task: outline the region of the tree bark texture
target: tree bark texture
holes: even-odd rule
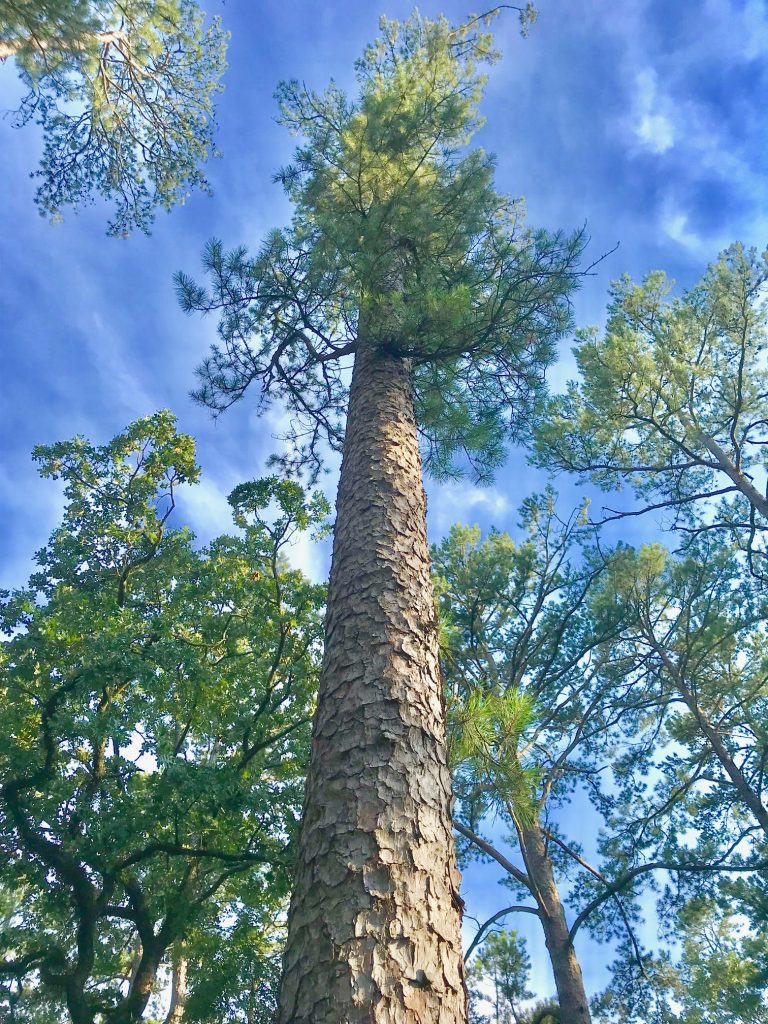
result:
[[[547,851],[544,834],[536,824],[528,828],[518,830],[521,849],[533,892],[538,904],[547,947],[553,972],[560,1009],[560,1020],[565,1024],[590,1024],[591,1017],[580,966],[569,933],[564,911]]]
[[[296,878],[291,907],[280,1004],[279,1024],[464,1024],[467,1012],[460,935],[461,903],[451,824],[451,783],[444,744],[444,706],[438,656],[437,624],[426,535],[426,512],[409,361],[383,353],[361,338],[355,360],[338,498],[326,624],[326,640]]]

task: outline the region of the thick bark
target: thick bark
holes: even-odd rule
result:
[[[565,915],[547,851],[544,834],[538,824],[528,828],[518,830],[520,844],[534,896],[539,906],[541,919],[554,977],[560,1010],[560,1019],[566,1024],[589,1024],[591,1017],[581,971],[566,921]]]
[[[280,1024],[462,1024],[467,1019],[460,936],[460,896],[451,826],[451,786],[444,748],[444,713],[438,657],[437,633],[425,523],[425,508],[409,361],[378,352],[361,339],[355,361],[340,482],[327,614],[325,659],[322,669],[296,881],[293,894],[281,993]]]

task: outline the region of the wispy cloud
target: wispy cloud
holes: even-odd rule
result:
[[[495,523],[500,525],[509,519],[510,502],[500,489],[494,486],[485,487],[473,486],[465,482],[452,482],[428,486],[430,498],[435,494],[435,500],[429,501],[429,527],[434,540],[438,540],[445,535],[454,523],[482,520],[482,525]]]
[[[704,239],[690,227],[688,215],[675,206],[669,199],[663,206],[660,217],[660,225],[663,232],[668,238],[685,249],[693,256],[706,259],[713,255],[708,241]]]
[[[25,465],[15,464],[12,472],[0,465],[0,507],[4,512],[7,534],[7,547],[3,552],[2,564],[0,568],[0,588],[11,588],[25,586],[33,566],[33,556],[46,542],[51,532],[60,520],[64,504],[64,487],[62,481],[41,480],[29,459]]]
[[[327,579],[330,567],[330,542],[315,541],[308,533],[302,533],[295,536],[289,547],[288,556],[292,565],[314,582],[322,582]]]
[[[205,544],[218,535],[232,531],[232,510],[226,498],[230,488],[224,488],[209,477],[204,476],[198,484],[186,485],[180,489],[180,510],[185,521],[187,521],[199,540]]]
[[[635,86],[633,108],[631,119],[632,129],[635,138],[642,147],[656,154],[663,154],[673,147],[676,136],[675,127],[672,116],[672,104],[670,100],[659,93],[657,72],[652,68],[646,67],[638,71],[635,78]]]

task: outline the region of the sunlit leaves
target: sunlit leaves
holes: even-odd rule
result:
[[[296,81],[281,84],[277,94],[283,123],[301,139],[292,164],[277,173],[296,209],[290,228],[272,233],[256,256],[212,245],[203,258],[211,285],[205,290],[184,274],[176,277],[183,308],[218,312],[220,341],[200,368],[201,385],[195,396],[217,412],[229,407],[255,382],[264,403],[275,396],[286,402],[293,418],[291,468],[319,467],[324,443],[341,450],[349,375],[345,359],[362,343],[411,361],[426,468],[441,477],[471,472],[487,479],[502,460],[506,441],[525,436],[529,414],[543,392],[543,373],[570,321],[569,297],[577,282],[576,264],[585,238],[527,228],[522,204],[494,191],[492,157],[467,146],[481,122],[478,107],[484,84],[483,68],[497,58],[484,18],[474,18],[459,26],[415,14],[403,23],[381,19],[380,34],[356,64],[358,95],[351,100],[333,83],[321,94]]]
[[[18,973],[7,962],[42,947],[41,957],[60,960],[65,968],[39,978],[53,1000],[61,1000],[66,983],[82,1002],[137,1020],[145,1004],[131,1000],[130,948],[138,928],[144,945],[156,942],[157,966],[185,937],[195,940],[190,955],[217,936],[225,948],[235,940],[231,924],[246,893],[252,907],[248,928],[264,927],[264,955],[273,947],[290,876],[291,846],[299,816],[321,633],[322,590],[287,563],[286,548],[300,530],[323,531],[327,502],[275,477],[240,485],[231,497],[237,531],[197,550],[188,531],[170,527],[180,485],[197,480],[193,439],[177,432],[172,415],[160,413],[134,423],[105,446],[95,446],[82,437],[36,450],[43,474],[64,480],[66,504],[62,522],[38,557],[39,568],[25,591],[7,596],[2,605],[5,639],[0,652],[7,741],[0,752],[0,842],[7,855],[0,865],[0,885],[25,885],[29,894],[15,935],[3,937],[4,977],[22,977],[39,967],[39,957]],[[95,950],[95,960],[84,959],[72,928],[73,920]]]
[[[108,232],[121,236],[136,227],[148,232],[157,205],[167,209],[185,199],[193,187],[208,188],[201,166],[213,151],[213,101],[224,67],[226,37],[217,18],[207,23],[194,0],[122,0],[47,0],[43,4],[0,0],[0,54],[14,57],[29,91],[16,118],[21,124],[33,118],[43,127],[44,145],[36,199],[41,212],[58,218],[68,206],[79,206],[101,195],[115,209]]]
[[[671,296],[671,284],[662,272],[651,273],[640,286],[625,277],[614,286],[606,332],[584,331],[575,352],[581,378],[549,406],[540,426],[537,448],[539,462],[587,475],[606,489],[629,485],[647,505],[669,509],[674,523],[688,534],[714,527],[736,539],[749,552],[753,571],[762,571],[762,534],[767,527],[768,505],[765,500],[765,425],[768,420],[768,365],[766,361],[768,256],[734,243],[707,271],[700,284],[680,297]]]

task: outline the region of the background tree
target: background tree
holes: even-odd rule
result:
[[[669,923],[692,894],[717,892],[723,884],[748,886],[761,870],[763,833],[746,800],[759,804],[763,742],[760,731],[764,682],[761,602],[743,584],[737,558],[722,552],[685,561],[667,559],[661,549],[601,551],[581,515],[561,522],[551,493],[525,503],[521,543],[494,531],[483,539],[478,528],[456,527],[433,553],[443,625],[443,657],[450,696],[452,748],[458,799],[455,828],[466,841],[463,853],[492,859],[508,873],[504,884],[519,898],[481,925],[467,953],[471,954],[497,922],[514,913],[533,913],[543,926],[561,1008],[566,1019],[590,1019],[574,943],[585,925],[601,941],[618,943],[620,958],[615,966],[627,998],[639,1003],[632,991],[649,987],[651,955],[640,946],[634,931],[640,915],[639,895],[660,880],[674,883],[660,902],[662,923]],[[584,835],[558,827],[559,809],[582,806],[595,856],[584,852]],[[510,829],[502,841],[485,839],[483,821],[489,811]],[[661,643],[683,675],[685,696],[658,653]],[[702,724],[711,720],[725,763],[720,760]],[[731,775],[750,792],[742,799]],[[656,628],[645,640],[649,620]]]
[[[754,887],[756,874],[748,868],[763,858],[766,814],[762,780],[764,753],[764,599],[745,577],[745,567],[764,584],[765,479],[764,434],[765,413],[766,257],[736,244],[724,252],[698,285],[679,298],[670,298],[671,285],[662,273],[651,274],[640,287],[625,278],[615,286],[605,336],[585,331],[575,352],[582,377],[548,407],[537,435],[537,461],[548,466],[575,471],[608,489],[630,484],[643,504],[636,510],[606,509],[606,520],[653,510],[670,510],[672,527],[683,535],[684,557],[675,560],[654,547],[617,556],[609,591],[624,607],[626,628],[605,665],[618,682],[633,678],[636,692],[657,703],[655,719],[633,717],[634,741],[618,764],[621,799],[605,811],[624,826],[621,855],[635,871],[643,860],[686,859],[745,870],[737,885],[743,892]],[[609,992],[615,1020],[666,1019],[670,965],[646,959],[645,980],[629,965],[622,966]],[[703,887],[706,898],[738,883],[693,873],[671,904],[672,909]],[[635,998],[652,975],[661,1001],[654,1007]],[[763,927],[742,904],[755,935]],[[656,781],[652,789],[637,782],[644,772]]]
[[[494,859],[507,873],[507,884],[519,898],[480,927],[467,955],[483,940],[494,923],[510,913],[533,913],[542,924],[563,1019],[589,1022],[589,1005],[560,887],[576,865],[586,865],[578,836],[566,839],[555,827],[557,808],[575,798],[583,800],[595,783],[595,767],[610,756],[621,697],[613,679],[609,688],[600,685],[595,666],[597,648],[616,632],[614,611],[601,617],[590,615],[590,594],[599,587],[603,561],[597,553],[579,550],[593,535],[578,513],[564,521],[558,517],[552,492],[530,499],[522,508],[523,540],[517,545],[508,534],[493,531],[483,540],[479,529],[456,526],[433,554],[444,636],[443,662],[450,699],[450,722],[457,797],[455,828],[470,845],[463,845],[464,855]],[[482,837],[482,820],[490,811],[507,826],[511,855]]]
[[[29,89],[15,120],[19,125],[35,119],[43,128],[44,146],[36,200],[41,213],[58,217],[66,206],[77,206],[99,195],[113,204],[116,212],[108,227],[110,234],[126,234],[134,226],[148,232],[156,205],[168,208],[185,199],[192,187],[208,188],[201,167],[212,151],[213,98],[225,65],[226,37],[217,18],[208,23],[194,0],[43,0],[0,0],[0,60],[15,58],[22,80]]]
[[[488,982],[493,988],[493,997],[485,996],[493,1007],[492,1021],[497,1024],[522,1024],[524,1018],[521,1004],[532,995],[527,989],[530,967],[530,958],[527,953],[525,940],[513,930],[500,929],[490,934],[482,950],[474,959],[475,976]]]
[[[765,930],[748,926],[740,914],[732,912],[721,897],[699,896],[687,901],[676,917],[670,940],[680,945],[680,957],[674,962],[667,951],[646,960],[647,984],[640,989],[623,969],[615,973],[611,984],[596,1002],[598,1020],[631,1024],[649,1021],[653,1024],[705,1024],[720,1019],[729,1024],[762,1024],[766,1019],[766,987]]]
[[[766,699],[768,695],[768,672],[766,666],[765,600],[759,587],[744,579],[744,566],[734,552],[705,537],[685,557],[673,558],[658,546],[647,546],[639,551],[620,550],[614,558],[605,585],[605,598],[623,607],[623,626],[614,644],[608,676],[625,678],[657,708],[655,722],[648,724],[660,741],[666,732],[664,760],[656,756],[654,764],[668,780],[660,801],[666,817],[672,804],[684,796],[683,805],[698,807],[698,815],[712,814],[710,833],[731,838],[734,822],[741,818],[748,833],[760,845],[768,834],[768,811],[764,795],[764,767],[766,759]],[[640,737],[643,723],[637,723],[636,740]],[[637,800],[637,792],[626,800]]]
[[[678,1018],[681,1024],[704,1024],[715,1017],[725,1024],[740,1024],[750,1022],[761,1024],[768,1020],[768,961],[766,957],[765,932],[761,935],[750,934],[738,917],[719,907],[715,901],[703,899],[689,902],[680,916],[682,947],[682,961],[675,997],[682,1005]]]
[[[185,309],[219,310],[221,343],[202,366],[198,398],[219,412],[256,384],[263,403],[282,398],[294,419],[292,465],[318,468],[324,443],[343,451],[322,671],[298,871],[290,918],[280,1016],[282,1022],[417,1019],[465,1020],[459,928],[460,902],[451,831],[450,778],[444,754],[444,722],[419,449],[420,432],[428,467],[442,475],[471,466],[483,477],[502,460],[505,439],[525,433],[526,413],[541,392],[543,371],[570,319],[569,295],[576,282],[575,264],[584,239],[527,229],[519,205],[495,193],[489,156],[464,148],[480,122],[477,107],[483,83],[478,66],[496,58],[480,18],[456,28],[415,15],[402,25],[381,20],[381,37],[357,61],[359,96],[349,101],[334,84],[321,96],[294,82],[279,87],[283,122],[304,139],[293,164],[279,173],[296,210],[291,227],[271,233],[257,258],[212,244],[206,254],[210,293],[181,274],[177,281]],[[349,392],[346,357],[355,354]]]
[[[137,422],[103,448],[79,438],[35,450],[43,474],[66,481],[64,520],[37,557],[39,567],[26,590],[7,595],[1,609],[6,640],[0,648],[0,680],[6,717],[6,736],[0,756],[0,881],[22,895],[21,904],[3,923],[0,969],[7,1004],[21,1021],[24,1005],[50,1004],[76,1024],[127,1024],[142,1018],[165,964],[195,955],[218,934],[232,957],[239,928],[261,929],[265,956],[288,888],[292,839],[298,820],[318,653],[322,590],[288,567],[283,552],[295,530],[319,525],[326,509],[320,497],[307,501],[298,485],[269,479],[237,487],[230,498],[239,535],[221,537],[199,553],[187,531],[168,528],[179,485],[197,480],[193,440],[175,430],[173,416],[164,412]],[[204,979],[190,978],[190,1004],[205,1004]]]
[[[767,526],[765,425],[768,419],[768,381],[765,364],[768,257],[735,243],[708,269],[700,284],[678,298],[670,297],[671,283],[662,272],[651,273],[640,286],[625,277],[614,286],[606,332],[601,339],[595,330],[582,332],[574,354],[582,377],[550,404],[538,431],[537,460],[542,464],[587,476],[607,489],[630,485],[648,509],[671,509],[673,527],[690,535],[713,530],[733,536],[747,553],[752,571],[761,571],[764,534]],[[638,513],[607,510],[610,517]]]
[[[690,546],[685,557],[672,557],[657,546],[617,552],[604,584],[606,599],[623,604],[622,627],[604,674],[628,683],[655,713],[626,720],[627,748],[614,762],[614,791],[603,803],[603,812],[614,825],[612,848],[628,866],[627,878],[639,871],[643,860],[661,864],[675,862],[687,866],[661,894],[657,905],[671,942],[686,936],[681,962],[645,956],[641,970],[629,963],[619,965],[601,1002],[601,1019],[627,1021],[708,1019],[707,999],[715,997],[716,985],[707,990],[702,980],[708,969],[698,930],[706,929],[722,943],[723,960],[721,1012],[739,1004],[740,979],[752,979],[741,991],[744,1020],[751,1000],[762,998],[760,959],[753,954],[765,941],[766,907],[762,883],[766,853],[763,769],[765,758],[765,607],[760,585],[745,573],[742,556],[705,535]],[[742,961],[743,972],[728,972],[728,959]],[[684,1012],[679,1018],[666,1006],[681,1004]]]

